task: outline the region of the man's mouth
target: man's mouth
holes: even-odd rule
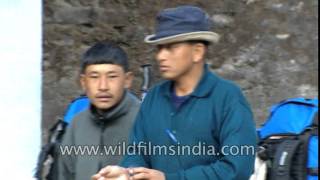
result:
[[[163,73],[163,71],[167,71],[171,68],[169,66],[161,65],[159,67],[161,72],[162,71]]]
[[[101,102],[108,102],[112,99],[112,95],[97,95],[96,98]]]

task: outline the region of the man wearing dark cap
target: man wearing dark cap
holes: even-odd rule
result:
[[[145,42],[157,46],[156,58],[162,77],[167,80],[151,89],[142,104],[131,133],[130,140],[131,144],[135,145],[124,158],[120,166],[107,166],[91,178],[95,180],[125,179],[172,180],[203,180],[207,179],[218,180],[247,180],[253,172],[254,166],[254,151],[256,143],[255,127],[251,110],[247,101],[238,86],[231,82],[223,79],[211,72],[205,62],[205,57],[208,45],[219,42],[219,35],[210,31],[209,16],[199,8],[191,6],[180,6],[180,7],[162,10],[157,18],[156,33],[145,38]],[[189,146],[191,152],[186,152]],[[249,150],[244,153],[244,149]]]

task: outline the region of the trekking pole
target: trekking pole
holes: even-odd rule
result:
[[[147,94],[148,89],[150,88],[151,80],[151,66],[153,65],[149,64],[144,64],[140,66],[142,70],[143,74],[143,82],[141,86],[141,99],[143,102],[143,100]]]

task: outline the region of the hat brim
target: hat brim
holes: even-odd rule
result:
[[[217,33],[209,31],[199,31],[197,32],[193,32],[180,34],[156,39],[155,37],[156,35],[154,34],[146,36],[146,37],[144,40],[146,43],[158,45],[162,44],[166,44],[170,43],[187,41],[192,40],[202,40],[207,41],[211,43],[216,43],[219,41],[220,37]]]

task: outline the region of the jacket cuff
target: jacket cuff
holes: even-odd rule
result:
[[[165,173],[165,180],[180,180],[180,174],[178,173]]]

